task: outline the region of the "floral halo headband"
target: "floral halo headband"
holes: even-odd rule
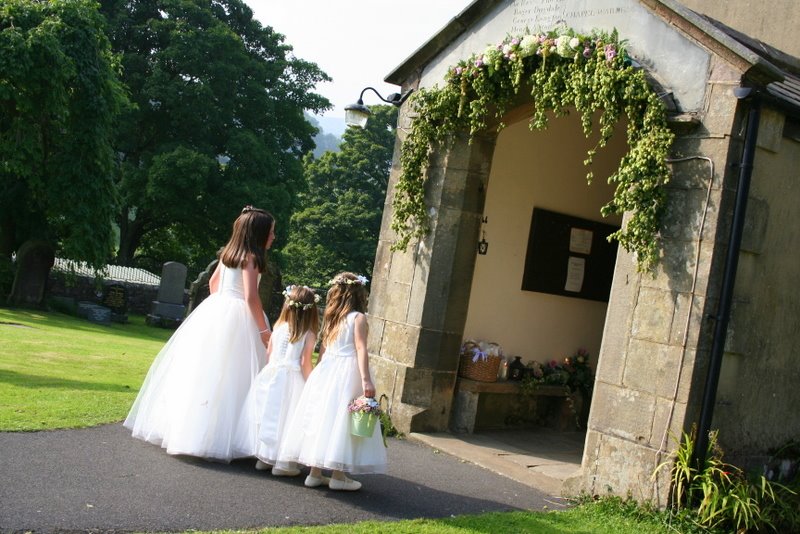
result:
[[[294,300],[290,297],[290,293],[292,289],[299,286],[292,285],[288,285],[282,293],[286,300],[287,305],[302,310],[306,310],[310,309],[320,302],[320,295],[314,293],[314,303],[304,303]],[[313,292],[314,291],[306,286],[301,286],[303,287]]]
[[[342,276],[338,276],[329,281],[329,285],[358,285],[365,286],[369,281],[365,276],[361,275],[357,275],[356,279],[352,279],[346,278]]]

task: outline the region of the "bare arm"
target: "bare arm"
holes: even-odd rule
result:
[[[372,382],[369,367],[369,358],[367,348],[368,327],[366,318],[364,314],[360,313],[354,318],[354,339],[357,355],[359,371],[362,379],[362,384],[364,396],[369,397],[374,397],[376,392]]]
[[[262,342],[266,347],[271,336],[271,332],[267,324],[258,291],[258,277],[259,273],[253,261],[249,261],[243,269],[244,297],[247,305],[259,330]]]
[[[211,294],[216,293],[219,289],[220,278],[221,276],[222,263],[218,262],[214,272],[209,280],[209,288]]]
[[[266,362],[268,364],[270,360],[273,348],[273,344],[271,336],[271,334],[267,345]]]
[[[301,369],[304,379],[307,379],[312,370],[312,360],[313,350],[316,343],[316,335],[312,332],[306,332],[304,345],[301,357]]]

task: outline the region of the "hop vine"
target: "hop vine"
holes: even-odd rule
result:
[[[639,271],[651,271],[658,261],[661,247],[659,230],[666,203],[664,187],[671,175],[665,161],[674,137],[667,125],[666,110],[640,70],[633,67],[617,34],[596,31],[584,36],[567,27],[549,32],[508,37],[450,68],[443,86],[418,90],[409,101],[415,116],[401,149],[401,172],[395,190],[391,228],[398,234],[392,249],[404,250],[412,239],[423,238],[431,228],[424,197],[426,173],[431,151],[442,146],[457,132],[468,132],[471,137],[500,120],[522,91],[529,91],[533,108],[529,126],[533,131],[547,128],[549,112],[559,118],[574,108],[578,112],[584,133],[588,138],[597,127],[598,141],[588,152],[584,164],[590,166],[597,151],[607,144],[623,116],[627,118],[627,141],[629,150],[607,182],[615,185],[614,197],[600,209],[602,215],[630,213],[627,224],[609,237],[636,255]],[[586,179],[590,183],[594,175],[588,169]]]

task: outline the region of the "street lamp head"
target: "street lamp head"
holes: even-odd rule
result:
[[[345,122],[348,127],[356,127],[363,128],[365,127],[369,116],[371,112],[363,103],[363,101],[360,97],[356,104],[351,104],[345,107]]]
[[[382,97],[373,87],[367,87],[362,90],[357,103],[349,105],[345,107],[345,122],[347,126],[365,128],[370,112],[363,102],[363,95],[368,90],[372,91],[383,101],[397,107],[401,106],[414,90],[412,89],[408,90],[405,94],[393,93],[386,98]]]

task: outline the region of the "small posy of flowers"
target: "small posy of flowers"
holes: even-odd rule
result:
[[[292,285],[288,285],[282,293],[285,298],[287,305],[299,309],[306,310],[310,309],[320,302],[320,295],[314,294],[314,303],[304,303],[297,301],[293,300],[290,295],[292,290],[297,286]],[[306,285],[305,288],[311,290]]]
[[[361,396],[352,400],[348,406],[348,411],[351,413],[355,413],[372,414],[377,416],[381,416],[382,412],[379,401],[371,397]]]
[[[352,279],[341,276],[335,278],[329,281],[330,285],[338,284],[345,285],[352,285],[356,284],[366,286],[369,281],[365,276],[361,275],[357,275],[355,279]]]

